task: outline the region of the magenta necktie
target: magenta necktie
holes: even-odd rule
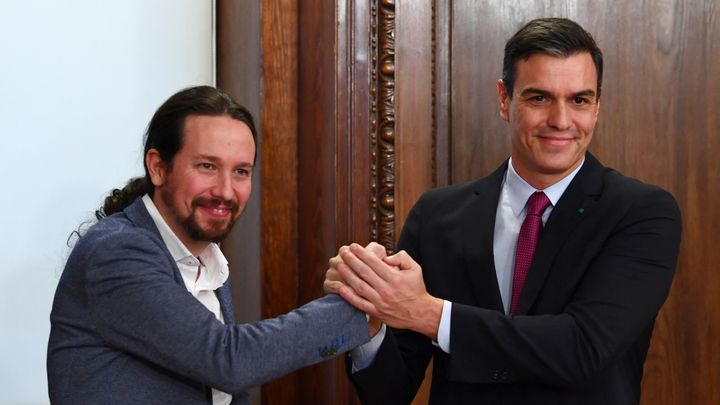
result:
[[[542,222],[542,215],[546,208],[550,205],[550,201],[543,192],[535,192],[529,198],[527,204],[527,214],[524,220],[519,233],[515,256],[515,263],[513,277],[513,282],[511,306],[510,313],[514,314],[519,304],[520,298],[526,279],[536,248],[543,227]]]

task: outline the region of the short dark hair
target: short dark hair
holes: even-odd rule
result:
[[[239,104],[228,94],[216,88],[209,86],[197,86],[184,89],[176,93],[163,103],[155,113],[150,122],[146,131],[143,157],[145,157],[150,149],[156,149],[164,162],[169,166],[183,145],[184,131],[184,125],[187,117],[192,115],[213,116],[221,116],[226,115],[244,123],[249,127],[255,144],[257,144],[257,134],[252,115],[248,110]],[[145,169],[145,176],[131,179],[123,189],[115,189],[106,197],[102,208],[96,212],[96,217],[100,219],[111,214],[122,210],[140,196],[153,193],[154,187],[150,179],[146,163],[144,163]]]
[[[603,67],[603,59],[602,52],[591,35],[577,23],[565,18],[542,18],[533,20],[527,23],[508,40],[505,46],[503,65],[502,79],[509,98],[512,98],[516,71],[516,62],[521,59],[526,59],[532,55],[538,53],[561,57],[566,57],[583,52],[589,52],[596,68],[597,78],[597,98],[599,99],[601,91]]]

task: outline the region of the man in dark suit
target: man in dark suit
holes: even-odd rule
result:
[[[679,249],[681,226],[679,210],[672,196],[661,189],[624,176],[598,162],[588,151],[599,110],[603,56],[589,33],[568,19],[539,19],[526,24],[506,43],[503,76],[497,85],[500,117],[509,123],[512,134],[511,158],[492,174],[476,181],[429,191],[412,208],[398,242],[399,253],[387,258],[378,246],[350,245],[332,260],[325,286],[387,325],[369,343],[351,352],[350,373],[363,404],[408,404],[423,380],[430,358],[434,359],[430,404],[638,404],[645,357],[656,316],[669,291]]]
[[[47,358],[49,394],[52,404],[250,404],[247,390],[298,368],[326,360],[369,340],[366,316],[335,295],[321,298],[278,318],[243,325],[234,324],[227,263],[217,244],[223,240],[241,214],[249,197],[255,157],[255,128],[250,113],[221,91],[202,85],[174,94],[158,109],[148,127],[145,146],[145,177],[132,179],[124,189],[113,191],[98,214],[99,221],[82,235],[72,251],[59,282],[51,314],[51,330]]]

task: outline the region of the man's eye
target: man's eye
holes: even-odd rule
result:
[[[536,95],[538,96],[533,96],[532,99],[535,102],[541,102],[545,101],[545,97],[541,95]]]
[[[574,98],[574,102],[576,105],[580,105],[587,104],[588,100],[582,97],[576,97]]]
[[[239,168],[235,170],[235,173],[242,176],[248,176],[250,172],[246,169]]]
[[[206,162],[204,163],[200,163],[199,166],[200,168],[210,170],[214,168],[214,166],[212,163],[208,163]]]

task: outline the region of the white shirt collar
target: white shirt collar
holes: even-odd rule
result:
[[[505,180],[505,188],[508,193],[513,212],[516,216],[520,215],[524,208],[530,195],[537,191],[541,191],[545,193],[552,205],[554,207],[584,163],[584,159],[578,167],[562,179],[544,190],[537,190],[520,177],[515,170],[512,163],[512,158],[510,158]]]
[[[145,194],[141,199],[154,222],[163,240],[171,255],[178,265],[188,290],[200,289],[205,290],[214,290],[223,285],[229,276],[228,263],[225,257],[216,243],[211,243],[200,253],[199,257],[204,267],[199,279],[195,281],[197,268],[201,264],[198,260],[172,231],[160,213],[149,195]]]

